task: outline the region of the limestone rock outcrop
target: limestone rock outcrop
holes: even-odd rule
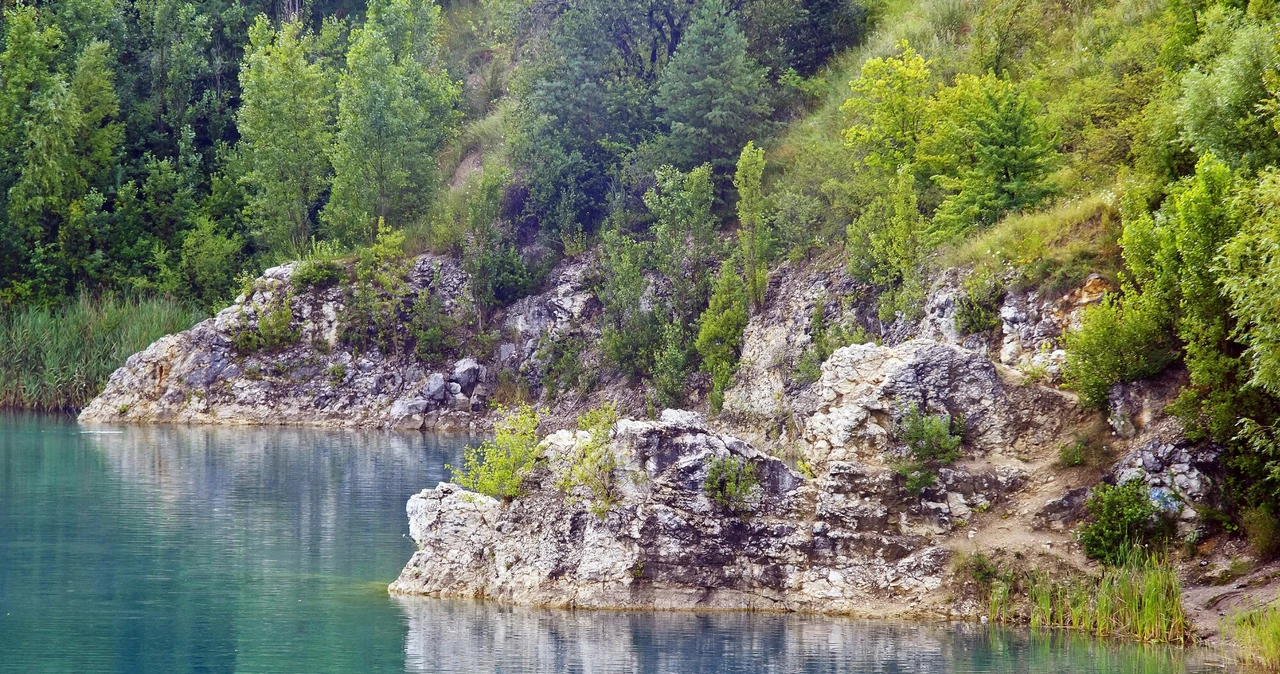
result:
[[[504,312],[505,334],[511,341],[497,345],[496,352],[462,353],[443,362],[428,364],[408,353],[381,353],[377,347],[362,350],[345,343],[341,338],[349,294],[340,286],[296,289],[292,279],[296,263],[270,269],[228,307],[187,331],[164,337],[131,358],[113,374],[103,392],[79,414],[82,422],[144,422],[365,427],[403,429],[466,429],[485,419],[501,367],[516,371],[531,362],[542,340],[585,318],[592,296],[582,288],[583,262],[570,262],[554,272],[547,293],[526,298]],[[426,295],[438,300],[444,314],[457,317],[465,313],[469,279],[455,259],[425,254],[415,259],[403,287],[408,307]],[[236,345],[238,336],[259,332],[264,319],[287,307],[289,340],[272,348],[244,350]],[[404,330],[410,318],[402,315],[396,323]]]
[[[667,410],[658,421],[619,421],[607,449],[616,456],[616,502],[603,505],[587,487],[565,488],[564,476],[587,433],[562,431],[543,441],[544,458],[524,482],[525,495],[506,503],[446,483],[413,496],[408,505],[411,534],[420,547],[391,588],[392,593],[491,599],[510,603],[564,607],[799,610],[865,614],[890,598],[904,606],[940,588],[950,555],[931,536],[949,529],[966,502],[976,507],[998,502],[1019,484],[1021,476],[1009,468],[971,471],[959,466],[942,471],[931,501],[904,497],[890,472],[851,462],[837,462],[819,476],[808,478],[734,437],[714,433],[696,414]],[[704,481],[715,458],[730,458],[753,466],[759,482],[743,511],[733,510],[711,498]]]
[[[948,414],[963,423],[965,444],[976,454],[996,454],[1014,457],[1060,443],[1065,433],[1086,416],[1071,395],[1046,387],[1022,385],[1006,381],[995,364],[983,355],[952,344],[922,339],[888,347],[873,344],[853,345],[837,350],[822,367],[822,376],[818,384],[823,401],[821,409],[807,420],[804,432],[807,456],[818,466],[834,461],[874,461],[891,449],[894,424],[913,407],[925,414]],[[1005,375],[1013,380],[1020,376],[1010,372]]]

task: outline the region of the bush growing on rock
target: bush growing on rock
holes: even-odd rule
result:
[[[759,497],[760,480],[755,465],[749,461],[738,457],[715,457],[708,464],[708,471],[704,483],[704,489],[710,498],[723,507],[735,513],[749,512]]]
[[[899,440],[907,445],[908,457],[894,465],[894,471],[904,478],[903,489],[914,497],[920,496],[924,490],[936,484],[936,468],[955,462],[960,456],[961,434],[954,432],[959,425],[949,414],[935,415],[925,415],[917,407],[913,407],[897,425],[895,430]]]
[[[1135,546],[1163,542],[1168,536],[1169,522],[1151,499],[1148,486],[1142,479],[1131,479],[1117,486],[1102,484],[1095,488],[1086,503],[1089,520],[1079,531],[1079,539],[1087,556],[1111,565],[1119,565],[1127,560]]]
[[[1106,408],[1108,391],[1115,383],[1132,381],[1157,374],[1176,357],[1168,345],[1166,324],[1156,311],[1154,305],[1141,296],[1120,300],[1108,295],[1101,304],[1085,310],[1080,330],[1066,334],[1067,357],[1064,368],[1064,378],[1068,386],[1079,394],[1085,404],[1101,409]]]
[[[453,482],[469,490],[507,501],[520,496],[523,480],[541,455],[537,433],[539,418],[537,412],[527,405],[522,405],[514,410],[499,408],[500,420],[495,425],[495,437],[477,447],[466,447],[462,468],[445,466],[450,470]]]
[[[616,423],[619,417],[616,406],[612,403],[606,403],[582,414],[577,421],[578,429],[590,434],[589,440],[578,445],[574,454],[570,458],[570,466],[557,487],[567,492],[581,485],[591,490],[593,502],[590,507],[593,514],[602,519],[620,499],[618,471],[621,467],[621,462],[609,444]]]
[[[326,260],[307,260],[298,264],[291,277],[292,284],[296,291],[305,291],[311,289],[322,289],[330,287],[338,283],[342,278],[341,271],[336,263]]]

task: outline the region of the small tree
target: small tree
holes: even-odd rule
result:
[[[933,135],[924,146],[928,151],[942,154],[941,162],[947,169],[933,178],[945,189],[954,193],[941,204],[931,227],[931,236],[940,241],[961,235],[971,227],[991,225],[1006,213],[1037,204],[1052,192],[1045,179],[1055,153],[1038,102],[1012,82],[987,74],[980,77],[960,75],[955,86],[939,92],[934,115],[938,120]]]
[[[461,469],[451,466],[446,466],[451,472],[453,482],[469,490],[507,501],[522,495],[522,483],[541,454],[537,432],[539,415],[526,404],[514,410],[499,408],[500,419],[495,425],[495,437],[477,447],[467,447],[464,453],[463,465]]]
[[[745,458],[731,456],[713,458],[708,464],[708,471],[704,483],[704,490],[716,503],[735,513],[744,513],[750,511],[760,497],[760,479],[755,464]]]
[[[845,144],[862,152],[865,164],[891,171],[914,161],[917,144],[927,128],[932,88],[930,64],[904,41],[900,44],[901,54],[897,57],[870,59],[864,64],[858,78],[850,83],[851,96],[840,109],[854,118],[855,123],[844,132]]]
[[[927,488],[936,483],[936,470],[939,466],[951,464],[960,457],[961,434],[953,433],[953,418],[949,415],[925,415],[914,405],[895,427],[897,438],[907,445],[908,457],[894,466],[895,472],[905,478],[904,488],[910,495],[918,497]]]
[[[709,304],[699,320],[699,329],[695,345],[702,358],[702,370],[712,375],[713,385],[710,401],[713,412],[719,412],[723,404],[723,396],[736,368],[740,353],[742,335],[747,323],[747,292],[732,262],[726,260],[721,266]]]
[[[768,250],[770,234],[763,216],[764,204],[762,177],[765,166],[764,150],[756,147],[754,142],[749,142],[743,149],[738,162],[734,185],[738,192],[738,204],[737,208],[740,224],[739,234],[740,254],[743,264],[748,296],[754,311],[759,312],[763,307],[768,277]]]

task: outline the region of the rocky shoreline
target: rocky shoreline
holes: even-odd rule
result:
[[[1178,373],[1113,389],[1109,416],[1081,408],[1073,394],[1055,388],[1063,356],[1058,339],[1108,287],[1098,278],[1057,299],[1011,290],[998,306],[998,330],[965,336],[954,328],[962,274],[948,270],[934,280],[921,321],[877,325],[872,294],[849,280],[839,260],[785,263],[770,274],[765,308],[748,319],[739,369],[720,415],[706,418],[705,383],[691,379],[689,401],[695,412],[667,411],[646,421],[652,398],[645,386],[603,371],[594,261],[589,255],[564,261],[550,275],[543,291],[492,315],[485,340],[469,333],[449,357],[428,364],[408,353],[354,348],[341,337],[350,294],[341,287],[298,288],[295,263],[269,270],[229,307],[184,333],[167,336],[129,359],[79,419],[86,423],[157,423],[355,427],[400,430],[488,430],[498,404],[529,400],[542,414],[545,457],[527,481],[526,495],[506,504],[444,484],[414,496],[407,507],[418,550],[391,589],[394,593],[489,599],[509,603],[580,607],[786,610],[878,616],[979,616],[984,610],[969,582],[954,573],[955,561],[978,550],[1030,567],[1090,569],[1072,533],[1090,488],[1101,480],[1141,478],[1175,510],[1181,536],[1199,532],[1201,508],[1219,498],[1215,448],[1188,442],[1164,409],[1182,383]],[[623,490],[602,517],[588,495],[562,489],[566,459],[584,439],[568,431],[579,414],[604,402],[614,402],[624,417],[609,443]],[[937,484],[912,496],[895,469],[906,452],[895,426],[911,410],[963,420],[962,458],[937,470]],[[404,284],[407,301],[434,300],[453,321],[467,317],[468,277],[454,260],[427,254],[414,259]],[[749,462],[766,478],[748,512],[727,512],[704,492],[709,462],[725,458]],[[820,306],[824,323],[862,329],[879,341],[836,348],[812,380],[800,376],[799,365],[814,346],[813,315]],[[243,352],[237,336],[256,330],[281,306],[289,306],[291,341],[276,348]],[[1065,468],[1058,463],[1063,446],[1085,442],[1103,457],[1089,467]],[[1199,573],[1207,579],[1227,572],[1232,542]],[[568,359],[593,376],[560,382],[556,358]]]

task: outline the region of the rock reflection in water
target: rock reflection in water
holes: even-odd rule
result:
[[[1036,635],[1016,630],[999,630],[971,624],[914,624],[789,614],[569,611],[500,606],[496,604],[396,596],[407,622],[406,672],[418,673],[578,672],[584,674],[650,673],[659,674],[711,673],[902,674],[1195,674],[1222,669],[1201,659],[1206,654],[1167,648],[1100,642],[1069,634]]]

